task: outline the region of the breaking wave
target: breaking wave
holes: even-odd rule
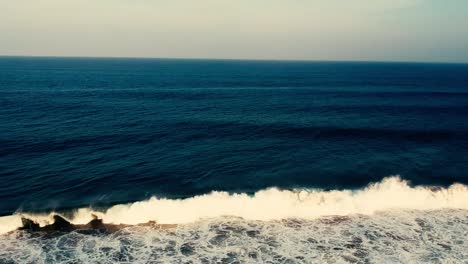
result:
[[[135,225],[153,221],[159,224],[186,224],[205,219],[211,219],[226,216],[233,216],[242,218],[246,220],[256,220],[265,221],[287,219],[314,219],[324,216],[336,215],[341,216],[359,214],[370,215],[377,212],[395,209],[418,210],[435,210],[448,208],[455,209],[468,209],[468,186],[460,184],[455,184],[447,188],[438,187],[410,186],[408,182],[396,177],[390,177],[359,190],[336,190],[328,191],[309,189],[281,190],[274,188],[259,191],[252,195],[244,194],[230,194],[226,192],[215,192],[186,199],[169,199],[153,197],[149,200],[113,206],[104,211],[96,211],[89,208],[78,209],[69,217],[63,217],[72,224],[85,224],[97,217],[107,224],[114,224]],[[27,218],[43,226],[54,222],[53,216],[60,213],[40,214],[17,213],[13,215],[0,217],[0,233],[6,233],[22,227],[22,218]]]

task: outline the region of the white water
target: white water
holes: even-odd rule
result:
[[[233,216],[240,217],[246,220],[258,220],[265,221],[286,219],[290,218],[315,219],[322,216],[363,214],[370,215],[380,211],[386,211],[394,209],[419,210],[458,209],[468,209],[468,187],[461,184],[455,184],[447,188],[410,187],[407,182],[397,177],[389,177],[378,183],[372,184],[366,188],[355,191],[348,190],[342,191],[300,190],[279,190],[274,188],[260,191],[251,196],[244,194],[229,194],[225,192],[215,192],[182,200],[176,199],[152,198],[146,201],[114,206],[103,212],[97,212],[87,208],[78,209],[71,218],[66,218],[73,224],[87,224],[95,215],[102,219],[104,223],[123,224],[133,225],[155,221],[160,224],[183,224],[192,223],[200,220],[216,218],[223,216]],[[0,217],[0,234],[15,230],[21,226],[21,217],[26,217],[44,225],[51,223],[53,214],[44,215],[16,214],[11,216]]]
[[[166,229],[144,226],[131,226],[112,233],[77,231],[56,235],[17,231],[0,236],[0,263],[128,263],[297,263],[444,263],[465,263],[468,258],[468,210],[443,209],[434,211],[406,210],[392,210],[371,215],[356,215],[340,217],[323,217],[312,220],[251,221],[232,217],[223,217],[181,225],[175,228]]]

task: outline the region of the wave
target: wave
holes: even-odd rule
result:
[[[276,138],[285,138],[289,139],[294,138],[319,140],[326,139],[353,139],[404,140],[409,140],[415,142],[430,142],[452,140],[457,140],[464,141],[468,140],[468,134],[465,128],[449,129],[407,129],[360,127],[311,126],[297,126],[293,124],[285,123],[272,123],[258,124],[241,122],[219,121],[208,121],[185,121],[170,123],[170,125],[181,131],[203,131],[203,133],[191,133],[179,134],[175,137],[177,141],[187,142],[197,139],[203,139],[217,137],[221,136],[229,138],[245,138],[245,131],[249,131],[250,135],[260,135],[265,138],[271,137]],[[149,135],[145,133],[132,132],[115,134],[85,136],[73,138],[61,138],[35,142],[24,139],[19,140],[15,139],[0,139],[0,144],[5,150],[3,155],[7,155],[13,153],[42,153],[44,149],[51,151],[62,151],[66,149],[106,144],[117,144],[128,143],[130,139],[134,144],[144,144],[152,141],[156,137],[162,138],[171,134],[170,131],[160,130],[162,131],[154,131]]]
[[[382,128],[362,127],[347,127],[325,126],[297,126],[293,124],[285,123],[271,123],[259,124],[240,122],[218,121],[203,122],[194,121],[178,122],[172,124],[182,129],[189,131],[207,131],[205,136],[210,137],[213,135],[222,135],[230,137],[234,137],[239,136],[243,138],[245,133],[240,133],[237,131],[250,131],[250,133],[262,135],[265,137],[279,137],[309,139],[349,138],[378,139],[409,140],[419,142],[442,140],[468,140],[467,133],[462,129],[455,130],[449,129],[399,129],[380,127]],[[190,141],[192,136],[188,136]],[[205,128],[209,127],[209,131]]]
[[[148,200],[127,204],[115,205],[103,211],[97,211],[90,208],[79,208],[69,217],[63,216],[66,220],[75,225],[85,225],[97,217],[105,224],[126,225],[134,225],[152,222],[160,224],[187,224],[206,219],[211,219],[226,216],[234,216],[249,220],[265,221],[287,219],[314,219],[324,216],[340,216],[361,214],[370,215],[378,212],[396,209],[423,210],[435,210],[448,208],[455,209],[468,209],[468,186],[460,184],[453,184],[447,188],[420,186],[413,187],[406,181],[396,176],[385,178],[380,182],[371,184],[365,188],[358,190],[337,190],[327,191],[312,189],[281,190],[274,188],[259,191],[252,195],[244,194],[232,194],[214,191],[208,194],[185,199],[170,199],[154,197]],[[22,218],[30,219],[41,226],[45,226],[54,222],[54,216],[61,214],[56,212],[47,214],[18,213],[8,216],[0,217],[0,234],[6,233],[22,227]]]

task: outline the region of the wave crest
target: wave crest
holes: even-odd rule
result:
[[[103,212],[98,212],[88,208],[77,209],[72,218],[65,218],[71,223],[79,225],[86,224],[93,220],[96,216],[105,223],[114,224],[136,225],[153,221],[159,224],[184,224],[210,218],[215,218],[223,216],[235,216],[250,220],[260,220],[265,221],[292,218],[312,219],[323,216],[332,215],[370,214],[380,211],[385,211],[397,209],[424,210],[434,210],[446,208],[468,209],[468,186],[460,184],[454,184],[447,188],[435,187],[411,187],[408,182],[397,177],[388,177],[363,189],[357,190],[340,190],[328,191],[309,189],[281,190],[274,188],[258,191],[254,195],[242,194],[232,194],[214,191],[208,194],[185,199],[170,199],[153,197],[149,200],[113,206]],[[9,216],[0,217],[0,234],[12,231],[22,226],[21,217],[29,218],[42,226],[52,223],[56,213],[46,214],[32,214],[22,213]]]

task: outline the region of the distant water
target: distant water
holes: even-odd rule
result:
[[[79,259],[83,262],[140,262],[185,260],[230,263],[238,261],[307,263],[312,262],[418,262],[459,261],[468,258],[466,232],[468,226],[468,64],[448,64],[195,60],[0,57],[0,216],[0,234],[21,226],[21,215],[45,224],[54,212],[62,212],[72,223],[87,223],[94,214],[108,222],[134,225],[151,221],[181,225],[174,230],[159,230],[138,226],[126,228],[114,233],[75,232],[54,236],[18,231],[0,236],[0,263],[65,261]]]

